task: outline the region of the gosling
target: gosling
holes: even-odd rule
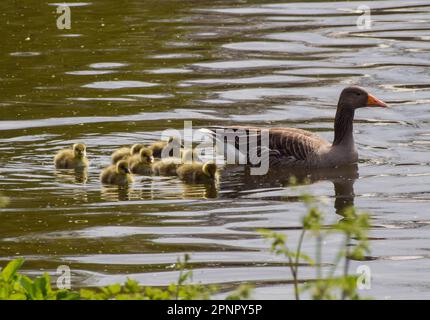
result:
[[[129,165],[127,160],[120,160],[117,164],[113,164],[106,168],[101,172],[100,179],[103,184],[110,184],[114,185],[125,186],[132,183],[134,179],[129,170]]]
[[[196,162],[180,165],[176,171],[179,178],[185,182],[190,183],[212,183],[216,180],[218,176],[218,172],[216,164],[211,161],[204,163]]]
[[[170,158],[161,159],[156,162],[152,165],[152,172],[154,175],[165,176],[176,176],[176,172],[177,168],[181,165],[182,162],[180,158],[174,157],[168,157]]]
[[[145,147],[144,146],[143,144],[134,144],[131,148],[127,147],[124,147],[120,148],[113,153],[111,157],[112,160],[112,164],[116,164],[118,161],[123,160],[128,160],[131,156],[139,154],[140,150]]]
[[[151,166],[154,160],[151,149],[146,148],[142,148],[139,153],[140,154],[134,155],[129,159],[129,168],[131,172],[131,173],[135,174],[146,175],[150,175],[152,172],[152,168]]]
[[[158,158],[158,159],[162,158],[162,153],[163,149],[169,146],[172,150],[169,150],[169,156],[172,157],[173,155],[173,149],[181,147],[181,143],[179,138],[175,137],[170,137],[168,141],[158,141],[153,143],[149,148],[152,150],[154,158]]]
[[[175,157],[170,157],[159,160],[152,165],[152,172],[154,175],[167,176],[176,176],[178,167],[184,164],[194,160],[198,160],[198,157],[193,150],[187,150],[181,149],[181,158]]]
[[[61,150],[55,155],[54,160],[55,167],[58,169],[82,169],[88,167],[89,162],[86,156],[86,145],[81,143],[73,145],[72,149],[65,149]]]

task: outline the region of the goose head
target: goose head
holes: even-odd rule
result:
[[[366,107],[381,107],[385,108],[388,107],[387,104],[372,95],[362,88],[357,86],[353,86],[345,88],[341,93],[338,104],[341,107],[355,110],[356,109]]]

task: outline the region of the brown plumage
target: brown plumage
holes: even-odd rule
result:
[[[111,157],[112,161],[112,164],[116,164],[118,161],[122,160],[126,160],[132,156],[138,154],[143,147],[144,149],[144,144],[135,144],[130,147],[122,147],[118,149],[113,153]]]
[[[217,172],[217,165],[213,162],[208,162],[204,163],[198,162],[194,162],[192,163],[184,164],[178,167],[176,171],[179,178],[184,181],[188,183],[213,183],[217,178],[218,173]]]
[[[133,177],[130,173],[128,162],[127,160],[120,160],[117,164],[113,164],[106,168],[101,172],[100,179],[103,184],[108,184],[124,186],[129,184],[133,182]]]
[[[330,143],[312,132],[293,128],[272,128],[266,129],[253,127],[239,126],[221,128],[230,130],[220,133],[215,130],[202,129],[218,141],[224,139],[228,136],[233,137],[231,145],[226,147],[227,152],[234,152],[234,156],[243,163],[248,162],[255,164],[255,157],[260,155],[261,150],[266,151],[271,164],[280,164],[293,167],[305,167],[310,168],[333,167],[357,162],[358,156],[353,137],[353,120],[356,109],[368,106],[388,107],[385,103],[368,93],[362,88],[353,86],[345,88],[340,95],[334,125],[334,141]],[[264,135],[268,134],[268,145],[261,147],[262,131]],[[250,141],[256,141],[256,143],[250,145]],[[242,145],[247,147],[241,150]]]
[[[152,169],[151,166],[153,162],[154,159],[151,150],[147,148],[142,148],[139,153],[140,154],[134,155],[128,160],[129,162],[129,168],[131,172],[131,173],[136,174],[144,175],[148,175],[152,173]]]
[[[71,149],[65,149],[61,150],[55,155],[54,160],[55,167],[58,169],[78,169],[88,167],[89,163],[88,159],[86,157],[86,148],[85,144],[79,143],[73,145]]]

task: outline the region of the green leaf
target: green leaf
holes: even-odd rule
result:
[[[66,290],[59,290],[58,292],[57,290],[56,297],[55,295],[56,300],[79,300],[80,298],[80,294],[76,292],[70,292]]]
[[[19,279],[19,282],[22,287],[23,287],[28,299],[33,300],[31,299],[35,299],[36,294],[33,281],[29,278],[26,276],[21,275]]]
[[[37,295],[37,299],[46,299],[51,295],[52,291],[50,283],[50,277],[46,272],[43,276],[39,277],[34,280],[34,285],[36,289]]]
[[[4,281],[9,282],[16,274],[19,268],[23,265],[24,261],[24,259],[23,258],[19,258],[14,260],[13,260],[7,264],[7,266],[2,270],[1,274],[4,280]]]
[[[137,281],[127,278],[127,279],[124,285],[125,289],[126,292],[131,293],[138,293],[141,291],[140,288],[140,287]]]
[[[91,300],[95,300],[97,296],[97,295],[93,290],[87,289],[81,289],[80,292],[80,296],[82,299]]]
[[[27,296],[25,294],[21,293],[13,293],[15,294],[11,294],[8,298],[10,300],[27,300]]]
[[[120,293],[121,291],[121,285],[119,284],[108,285],[108,289],[110,292],[110,294],[115,295]]]

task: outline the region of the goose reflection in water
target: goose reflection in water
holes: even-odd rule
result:
[[[233,167],[225,167],[221,174],[221,181],[223,176],[229,176],[229,182],[222,185],[222,189],[228,189],[229,193],[225,195],[232,198],[240,198],[244,191],[271,189],[279,187],[290,187],[316,183],[317,182],[327,180],[333,182],[335,199],[334,206],[335,210],[338,215],[343,215],[344,210],[354,205],[354,182],[359,177],[357,163],[336,168],[314,169],[283,168],[281,165],[270,169],[266,175],[250,175],[250,168],[246,166],[242,167],[237,166]],[[291,201],[290,196],[286,201]]]

